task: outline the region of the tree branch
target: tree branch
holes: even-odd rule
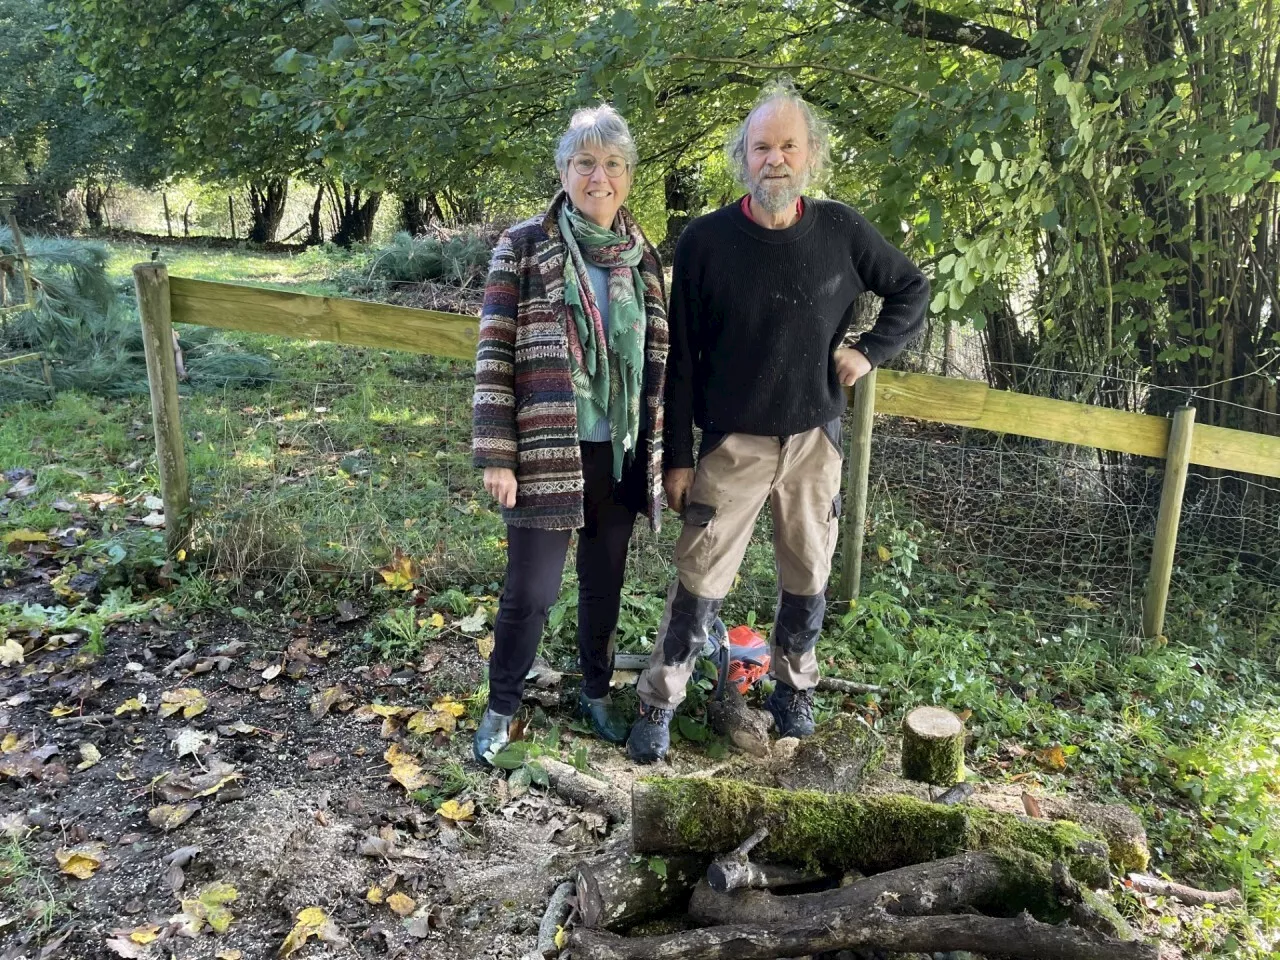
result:
[[[842,0],[846,8],[897,27],[909,36],[966,47],[996,56],[1004,60],[1013,60],[1028,56],[1030,49],[1029,42],[1006,31],[987,26],[970,19],[929,9],[911,0],[901,7],[892,0]]]
[[[870,83],[901,91],[937,106],[946,106],[925,92],[911,86],[859,71],[828,64],[808,62],[793,62],[781,64],[758,63],[735,58],[705,57],[687,54],[674,54],[669,60],[687,62],[712,63],[770,71],[778,71],[807,69],[844,75]]]

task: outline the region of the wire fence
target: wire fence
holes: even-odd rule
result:
[[[183,403],[196,509],[195,541],[215,569],[239,575],[369,577],[374,584],[401,564],[431,587],[497,593],[505,565],[505,529],[470,461],[471,373],[468,363],[397,355],[374,376],[333,378],[277,377],[253,387],[229,384]],[[874,430],[863,591],[892,587],[906,591],[903,601],[971,620],[977,613],[1020,616],[1040,630],[1132,639],[1140,634],[1141,608],[1163,480],[1163,462],[879,415]],[[1174,630],[1226,631],[1264,646],[1280,629],[1280,485],[1196,467],[1188,479],[1171,604]],[[675,571],[670,559],[680,523],[669,513],[660,535],[638,521],[627,582],[627,597],[652,615]],[[765,507],[726,610],[733,619],[772,620],[776,592],[769,510]],[[573,588],[572,551],[565,584]],[[369,354],[335,346],[344,356]]]

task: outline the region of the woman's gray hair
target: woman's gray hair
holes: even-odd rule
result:
[[[557,171],[565,172],[573,156],[584,148],[616,150],[627,162],[632,171],[638,163],[638,151],[626,121],[613,107],[606,103],[599,106],[579,109],[573,115],[566,130],[560,139],[555,155]]]
[[[726,153],[731,169],[742,185],[750,185],[747,158],[748,148],[747,141],[750,122],[754,114],[766,106],[780,102],[791,104],[799,110],[805,119],[808,136],[810,184],[821,185],[830,171],[830,126],[800,94],[790,78],[783,77],[769,83],[763,90],[748,115],[735,129],[726,144]]]

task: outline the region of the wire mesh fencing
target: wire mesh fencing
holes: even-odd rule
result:
[[[393,577],[396,566],[435,588],[499,591],[505,563],[505,528],[470,460],[472,381],[469,363],[331,346],[297,350],[281,368],[291,371],[251,387],[230,383],[183,400],[184,422],[196,509],[194,536],[212,568],[237,575]],[[895,589],[904,601],[969,620],[991,612],[1025,618],[1041,630],[1124,638],[1137,637],[1164,474],[1163,461],[878,415],[873,435],[862,590]],[[1276,635],[1280,617],[1280,485],[1195,467],[1188,480],[1170,605],[1178,625],[1227,630],[1263,645]],[[624,601],[652,618],[675,572],[671,559],[680,521],[669,512],[658,535],[637,522]],[[734,619],[772,620],[777,588],[771,539],[772,520],[765,506],[725,612]],[[566,572],[567,590],[573,587],[572,549]],[[319,375],[303,376],[309,363]]]

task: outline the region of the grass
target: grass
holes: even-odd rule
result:
[[[1129,802],[1148,824],[1156,867],[1190,883],[1242,886],[1250,900],[1247,914],[1216,915],[1172,934],[1194,955],[1269,957],[1280,928],[1280,718],[1274,635],[1245,628],[1233,612],[1241,583],[1219,562],[1178,572],[1165,642],[1135,643],[1083,609],[1066,620],[1026,595],[993,587],[998,571],[949,566],[944,542],[901,505],[873,519],[864,596],[851,610],[832,610],[819,652],[824,671],[884,685],[887,694],[859,706],[891,730],[904,710],[918,703],[939,703],[969,714],[971,767],[982,776]],[[470,368],[464,363],[244,334],[234,338],[247,349],[271,354],[276,375],[261,387],[204,387],[183,398],[182,409],[195,502],[197,554],[168,598],[182,609],[251,606],[255,589],[324,609],[402,569],[431,593],[431,608],[461,616],[500,591],[506,534],[470,463]],[[79,493],[114,493],[126,498],[158,492],[146,398],[108,401],[67,393],[53,401],[0,408],[0,465],[38,470],[36,493],[12,503],[0,529],[50,529],[61,521],[53,501]],[[322,290],[343,266],[324,250],[296,256],[176,249],[170,252],[174,274]],[[677,523],[655,537],[638,524],[617,635],[620,649],[645,650],[661,616]],[[105,564],[114,557],[119,582],[140,581],[164,559],[155,534],[107,514],[103,537],[83,561]],[[771,621],[775,581],[766,528],[752,543],[725,615],[729,623]],[[393,592],[370,629],[370,651],[393,659],[413,656],[436,630],[421,613],[400,612]],[[545,653],[566,667],[575,659],[576,581],[570,569],[548,625]],[[116,244],[110,268],[119,280],[147,251]],[[820,717],[849,708],[849,703],[821,697]],[[1250,599],[1252,607],[1276,606],[1274,593]],[[685,710],[696,730],[701,694]],[[1134,898],[1120,894],[1131,914],[1146,909]]]
[[[11,835],[0,838],[0,901],[7,906],[1,919],[13,919],[14,914],[22,918],[25,929],[37,931],[41,935],[49,932],[58,918],[66,912],[66,905],[53,888],[45,871],[29,855],[21,838]],[[0,933],[5,929],[0,925]]]
[[[165,262],[171,275],[211,281],[250,283],[272,288],[319,295],[335,295],[341,293],[332,278],[344,266],[367,255],[360,251],[348,251],[328,245],[309,249],[299,253],[266,253],[245,248],[238,250],[159,243],[160,259]],[[156,246],[111,241],[106,243],[111,252],[108,268],[109,275],[116,281],[129,282],[133,264],[149,261]]]

